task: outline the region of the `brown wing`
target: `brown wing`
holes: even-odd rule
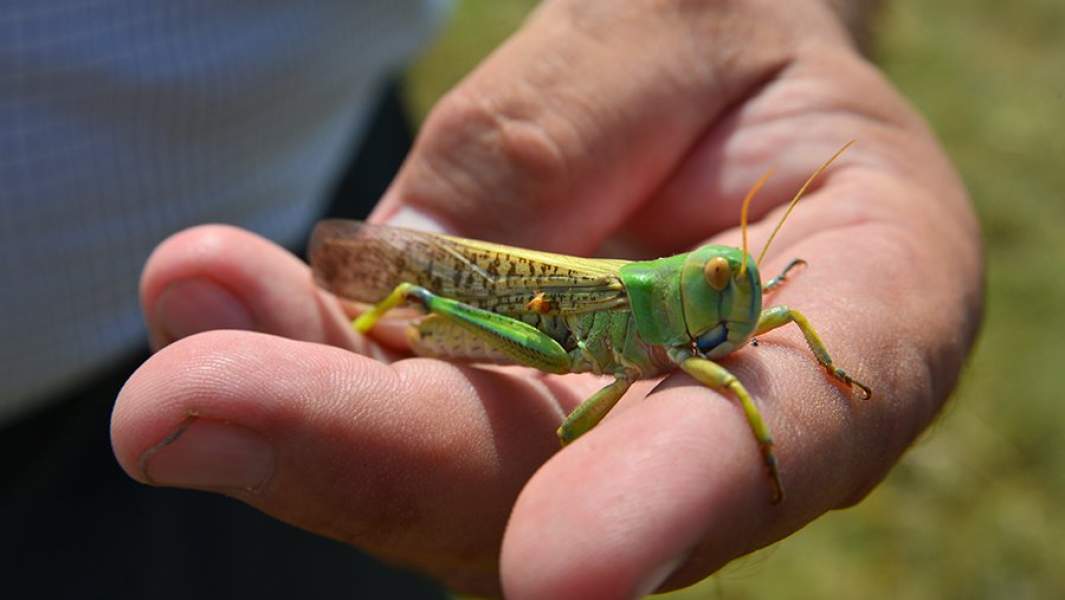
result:
[[[325,220],[316,225],[310,242],[309,259],[317,284],[342,298],[369,303],[379,302],[400,283],[407,282],[422,286],[437,294],[501,313],[537,312],[547,314],[575,313],[627,306],[627,298],[617,270],[628,261],[581,258],[529,250],[456,237],[346,220]]]

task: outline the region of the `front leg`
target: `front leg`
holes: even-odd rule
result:
[[[808,345],[819,362],[831,376],[843,383],[860,388],[864,394],[866,400],[871,397],[871,391],[869,387],[854,379],[841,368],[835,366],[824,344],[805,316],[801,313],[786,306],[775,306],[762,311],[754,335],[759,335],[787,324],[793,322],[800,328]]]
[[[715,362],[699,357],[691,357],[680,360],[679,364],[682,370],[704,385],[719,391],[729,389],[739,400],[753,434],[760,447],[766,467],[773,485],[772,503],[779,503],[783,498],[783,487],[780,477],[777,459],[773,451],[773,441],[770,432],[763,419],[757,406],[747,391],[734,375]]]
[[[804,267],[807,265],[806,261],[800,258],[795,258],[788,264],[780,274],[770,280],[763,288],[763,294],[769,294],[775,291],[785,282],[786,282],[792,270],[799,267]]]

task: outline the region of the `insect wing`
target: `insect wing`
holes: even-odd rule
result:
[[[379,302],[400,283],[407,282],[424,287],[437,294],[496,312],[511,314],[534,312],[546,314],[568,314],[627,306],[627,298],[617,270],[628,261],[604,259],[589,259],[529,250],[456,237],[346,220],[324,220],[317,225],[311,239],[309,257],[316,281],[322,287],[343,298],[370,303]]]

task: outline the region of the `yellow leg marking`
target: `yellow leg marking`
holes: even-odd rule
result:
[[[707,359],[694,357],[684,360],[680,365],[682,370],[704,385],[716,390],[728,389],[737,397],[744,411],[746,418],[754,436],[759,445],[767,470],[773,485],[773,495],[771,500],[774,504],[782,501],[784,494],[777,460],[773,450],[773,442],[772,437],[754,401],[738,379],[723,367]]]
[[[872,393],[869,387],[854,379],[841,368],[835,366],[824,344],[806,317],[798,311],[784,306],[775,306],[762,311],[754,335],[760,335],[771,330],[793,322],[798,326],[803,334],[808,345],[819,362],[832,377],[845,384],[859,388],[863,392],[865,401],[871,398]]]
[[[358,332],[363,334],[367,333],[386,312],[404,303],[407,299],[414,286],[408,283],[401,283],[383,300],[361,315],[353,321],[352,325]]]

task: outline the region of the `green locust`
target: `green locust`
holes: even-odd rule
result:
[[[806,263],[796,259],[778,276],[763,284],[758,268],[769,244],[810,183],[847,148],[850,142],[812,174],[793,199],[756,262],[747,251],[746,215],[751,199],[770,174],[764,175],[745,197],[741,212],[742,248],[708,244],[688,253],[647,261],[580,258],[443,235],[343,220],[324,220],[315,227],[308,256],[317,284],[339,297],[375,305],[352,322],[356,330],[367,334],[386,311],[410,302],[419,305],[429,314],[409,327],[407,338],[415,354],[457,361],[522,365],[553,374],[588,373],[613,376],[615,380],[578,405],[556,431],[564,446],[598,424],[635,380],[656,377],[679,368],[715,391],[730,390],[738,399],[762,454],[773,487],[772,502],[783,500],[783,489],[771,435],[753,399],[738,379],[715,361],[745,346],[753,337],[789,323],[797,324],[816,358],[832,379],[858,387],[868,399],[872,391],[835,365],[822,341],[802,312],[780,305],[762,310],[763,295],[779,288],[793,268]]]

